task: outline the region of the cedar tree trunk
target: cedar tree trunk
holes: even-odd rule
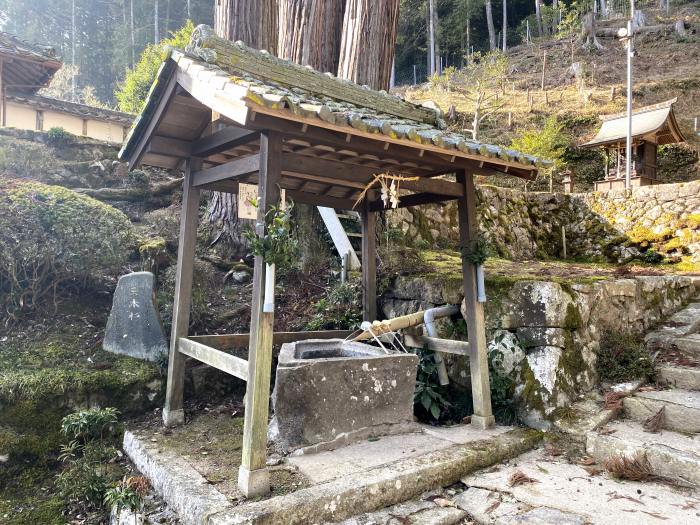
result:
[[[256,49],[264,49],[274,54],[277,50],[277,40],[278,36],[277,25],[277,0],[215,0],[214,27],[217,35],[233,41],[241,40],[247,45]],[[225,241],[231,249],[231,255],[237,258],[244,257],[247,251],[247,247],[240,224],[238,216],[237,195],[228,193],[213,192],[210,201],[208,213],[210,222],[219,228],[219,233],[214,242],[221,240]]]
[[[277,50],[277,56],[303,65],[307,65],[319,71],[336,73],[338,66],[345,0],[279,0],[278,20],[279,24],[279,38]]]
[[[487,24],[489,36],[489,49],[494,52],[497,48],[496,34],[494,24],[493,17],[492,4],[491,0],[485,0],[485,7],[487,20]]]
[[[388,89],[390,81],[392,65],[394,57],[399,8],[399,0],[347,0],[343,24],[343,30],[338,71],[338,76],[375,89]]]

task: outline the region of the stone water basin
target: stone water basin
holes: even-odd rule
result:
[[[284,344],[280,351],[273,395],[274,418],[270,426],[270,437],[284,453],[301,448],[325,450],[370,437],[404,431],[413,427],[413,398],[418,361],[418,357],[413,354],[398,353],[386,354],[382,349],[358,342],[346,342],[340,339],[317,339]]]

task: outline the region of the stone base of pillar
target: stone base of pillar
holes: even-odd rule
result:
[[[269,471],[265,468],[254,470],[250,470],[243,466],[239,466],[238,487],[245,496],[249,498],[268,495],[270,492],[270,476]]]

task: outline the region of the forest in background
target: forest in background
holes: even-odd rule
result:
[[[0,0],[0,25],[3,30],[34,43],[53,46],[66,65],[77,65],[77,88],[80,93],[87,86],[98,100],[110,106],[115,106],[114,92],[128,68],[132,68],[146,46],[169,37],[171,32],[183,26],[189,18],[196,24],[213,24],[214,0],[33,0]],[[434,0],[436,54],[443,59],[443,65],[460,65],[468,52],[489,49],[489,40],[485,4],[490,4],[500,47],[503,4],[506,0]],[[419,83],[426,79],[428,68],[428,22],[429,0],[401,0],[396,48],[396,83],[412,83],[414,64]],[[509,45],[519,43],[524,36],[519,27],[535,13],[536,6],[541,4],[542,16],[548,16],[545,0],[507,0],[507,21]],[[566,5],[578,3],[552,0],[565,9]],[[94,103],[94,98],[86,101]]]

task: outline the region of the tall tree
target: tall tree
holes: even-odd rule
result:
[[[399,9],[399,0],[347,0],[344,18],[338,73],[339,77],[351,80],[359,84],[365,84],[375,89],[388,89],[394,55]]]
[[[502,51],[505,53],[507,50],[507,23],[508,25],[507,16],[507,0],[503,0],[502,3]]]
[[[489,49],[494,52],[497,48],[497,42],[493,16],[492,4],[491,0],[485,0],[485,6],[488,32],[489,36]]]
[[[437,10],[435,4],[435,0],[428,0],[427,20],[428,30],[428,73],[430,77],[435,74],[437,70],[436,63],[436,54],[440,54],[437,50],[436,31],[438,23],[437,20]]]
[[[241,40],[248,46],[258,49],[264,49],[274,54],[277,52],[278,31],[278,13],[276,0],[216,0],[214,16],[214,28],[217,35],[233,41]]]
[[[543,36],[542,18],[541,13],[541,0],[535,0],[535,4],[536,18],[538,29],[538,36],[541,37]],[[594,4],[596,3],[594,0]]]
[[[279,24],[279,38],[277,50],[277,55],[281,58],[287,59],[303,65],[308,65],[319,71],[336,73],[338,66],[345,0],[279,0],[278,20]]]
[[[249,46],[258,49],[264,49],[274,54],[277,52],[278,31],[278,16],[276,0],[216,0],[214,16],[214,27],[217,35],[234,41],[241,40]],[[208,211],[210,222],[220,227],[220,233],[218,239],[224,236],[234,256],[241,257],[246,255],[247,245],[241,229],[238,214],[237,195],[228,193],[214,192],[211,197]]]

